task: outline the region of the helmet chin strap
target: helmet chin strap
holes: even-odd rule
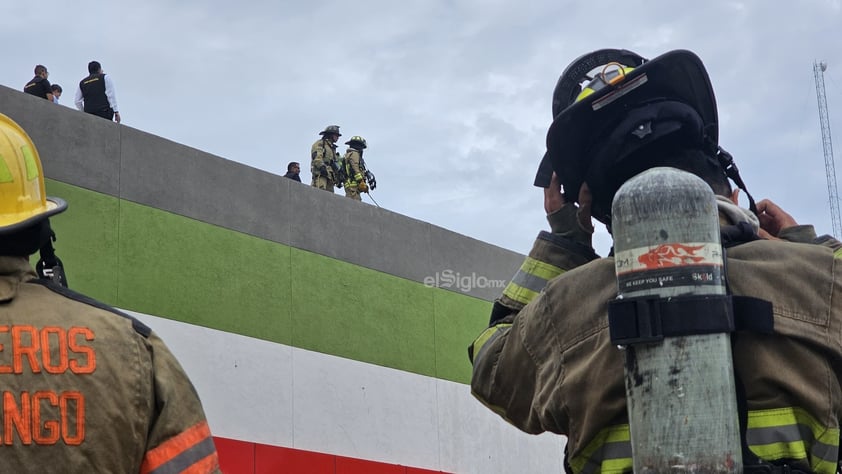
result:
[[[55,234],[46,219],[41,228],[41,232],[42,244],[40,248],[40,258],[36,265],[36,271],[39,277],[43,279],[48,279],[55,283],[64,287],[68,286],[66,277],[61,260],[55,255],[55,251],[51,243],[56,240]]]
[[[717,149],[716,156],[726,175],[729,178],[745,193],[749,201],[749,210],[756,215],[758,215],[758,211],[754,199],[748,191],[739,173],[739,171],[733,159],[732,155],[720,146],[718,146]]]

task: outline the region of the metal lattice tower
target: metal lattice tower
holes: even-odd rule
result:
[[[830,125],[826,98],[824,78],[824,72],[827,68],[826,62],[818,62],[814,61],[814,72],[816,87],[820,122],[821,126],[823,148],[825,161],[829,203],[831,215],[832,227],[834,236],[838,237],[842,236],[842,223],[840,223],[840,210],[834,161]]]

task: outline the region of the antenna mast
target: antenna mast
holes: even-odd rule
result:
[[[813,67],[815,79],[820,120],[828,190],[829,205],[831,214],[832,228],[834,236],[838,237],[842,236],[842,225],[840,222],[840,210],[831,135],[825,90],[824,73],[827,68],[827,63],[814,61]]]

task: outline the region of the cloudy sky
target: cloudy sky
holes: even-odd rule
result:
[[[753,196],[776,200],[802,223],[814,223],[821,234],[832,230],[813,69],[815,59],[828,62],[825,80],[832,132],[837,141],[837,162],[842,149],[842,0],[678,2],[665,0],[606,2],[463,0],[251,1],[75,1],[34,4],[17,1],[0,3],[0,84],[19,89],[31,78],[35,63],[48,66],[51,81],[64,87],[63,105],[73,107],[73,93],[90,60],[99,60],[115,82],[123,124],[270,172],[283,175],[288,161],[303,162],[302,180],[309,181],[309,147],[327,124],[340,124],[344,141],[352,135],[364,135],[369,145],[365,158],[379,183],[373,195],[381,207],[519,252],[527,252],[538,230],[545,227],[541,190],[531,185],[551,120],[550,100],[555,82],[568,63],[585,52],[606,47],[630,49],[650,59],[671,49],[690,49],[700,56],[709,71],[718,100],[721,144],[732,153]],[[598,225],[595,246],[603,255],[611,244],[608,234]]]

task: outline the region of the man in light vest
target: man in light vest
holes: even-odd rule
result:
[[[220,473],[216,449],[200,400],[182,367],[157,334],[134,317],[65,288],[59,260],[53,255],[49,218],[64,211],[67,205],[63,200],[45,195],[45,185],[39,155],[29,136],[11,119],[0,113],[0,227],[0,387],[4,421],[0,426],[4,454],[0,458],[0,472],[136,473],[169,472]],[[40,251],[42,258],[36,267],[41,277],[31,268],[28,257]]]
[[[740,417],[744,472],[798,472],[833,473],[837,470],[842,412],[842,298],[842,244],[828,236],[817,238],[812,226],[802,226],[769,200],[753,202],[729,154],[719,147],[716,105],[707,73],[698,57],[687,51],[672,51],[646,62],[642,58],[626,61],[632,53],[622,50],[601,50],[572,64],[560,79],[554,95],[554,120],[548,131],[544,189],[544,205],[551,231],[541,231],[526,261],[493,306],[489,327],[468,348],[473,365],[472,392],[479,400],[521,430],[530,433],[553,432],[567,436],[565,468],[574,473],[632,472],[632,458],[624,382],[624,360],[609,333],[608,302],[617,296],[614,257],[600,258],[591,247],[592,217],[611,228],[611,203],[615,193],[626,180],[652,167],[671,166],[703,178],[717,196],[722,244],[726,252],[727,289],[735,297],[752,297],[763,304],[744,310],[734,308],[734,317],[747,324],[731,337]],[[747,194],[750,210],[738,206],[739,189]],[[579,87],[581,75],[597,70],[583,89]]]

